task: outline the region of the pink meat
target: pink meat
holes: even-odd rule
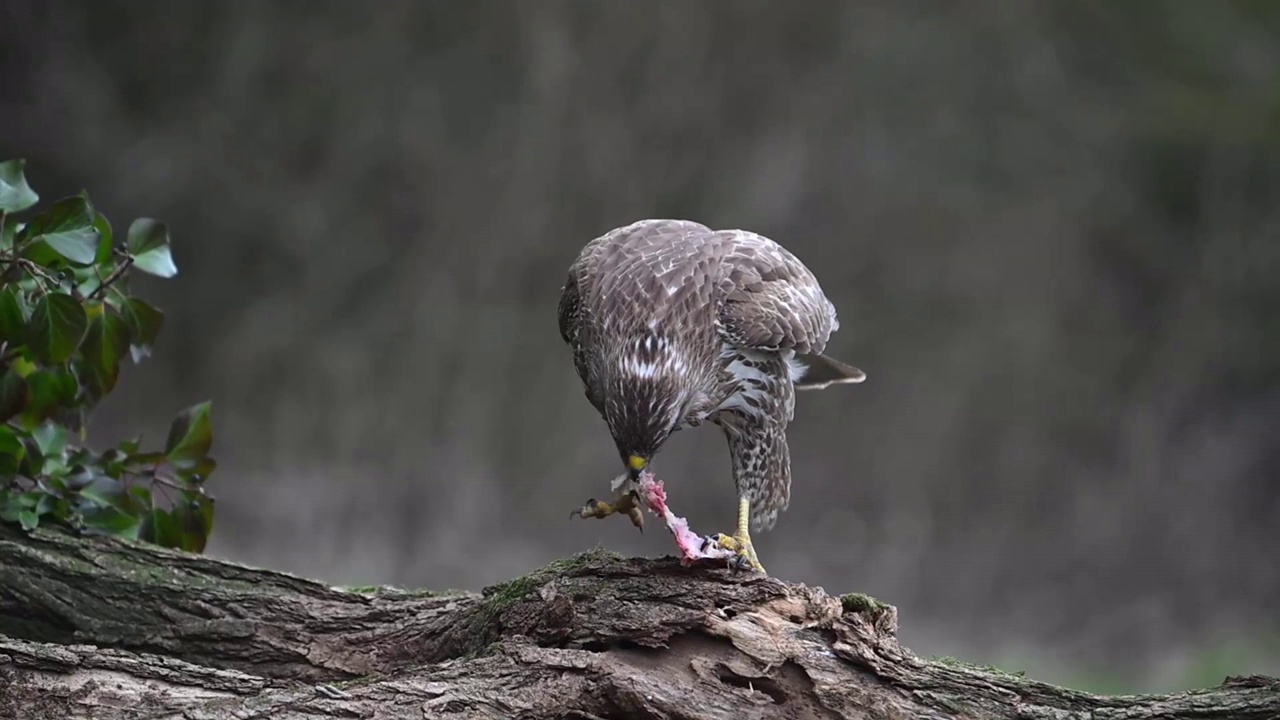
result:
[[[651,473],[644,472],[638,480],[638,489],[641,497],[652,513],[664,520],[665,525],[674,537],[680,553],[682,564],[689,565],[700,559],[728,559],[733,557],[732,553],[725,549],[714,546],[703,549],[703,538],[692,531],[686,519],[674,515],[668,507],[665,489],[662,482],[654,477]]]

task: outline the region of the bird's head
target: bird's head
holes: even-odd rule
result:
[[[682,390],[678,378],[662,376],[638,376],[622,373],[614,377],[605,400],[605,419],[622,460],[633,479],[639,476],[672,433],[678,429],[682,421],[686,402],[686,395]]]

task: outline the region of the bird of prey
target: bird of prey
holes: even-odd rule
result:
[[[695,427],[708,420],[721,427],[727,439],[738,498],[737,527],[734,535],[716,534],[708,540],[735,554],[741,563],[763,573],[749,533],[770,530],[790,500],[790,458],[785,432],[794,410],[794,390],[824,388],[837,383],[862,383],[865,373],[823,354],[830,336],[838,327],[836,312],[811,271],[790,252],[766,237],[744,230],[715,230],[688,220],[647,219],[615,229],[589,242],[570,268],[558,305],[559,330],[571,352],[587,398],[606,422],[627,472],[614,502],[591,500],[574,514],[594,518],[626,512],[640,526],[634,484],[670,435],[683,427]]]

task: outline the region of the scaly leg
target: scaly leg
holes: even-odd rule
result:
[[[616,479],[613,484],[613,489],[617,492],[617,496],[613,502],[606,502],[592,498],[587,501],[582,508],[572,511],[569,517],[594,518],[604,518],[616,514],[626,514],[634,525],[643,533],[643,517],[635,483],[626,474]]]
[[[744,494],[739,497],[736,533],[732,537],[722,534],[718,534],[710,538],[721,548],[731,551],[737,555],[739,563],[748,566],[761,573],[766,573],[765,568],[759,562],[749,534],[749,520],[750,498]]]

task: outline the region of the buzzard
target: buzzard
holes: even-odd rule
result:
[[[558,305],[559,330],[571,352],[587,398],[606,421],[626,470],[614,502],[590,500],[575,515],[598,518],[624,512],[641,525],[634,484],[673,431],[711,421],[720,427],[727,438],[738,499],[737,529],[733,536],[718,534],[708,539],[763,573],[748,532],[770,530],[790,500],[790,460],[785,430],[794,413],[794,391],[864,381],[865,373],[822,354],[830,336],[838,328],[837,313],[808,268],[790,252],[766,237],[745,230],[715,230],[687,220],[646,219],[618,228],[588,242],[570,268]]]

